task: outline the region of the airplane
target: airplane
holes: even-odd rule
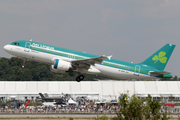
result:
[[[27,59],[34,61],[50,64],[50,69],[52,72],[59,73],[63,73],[67,72],[71,73],[75,71],[79,73],[79,74],[76,78],[77,83],[81,81],[85,78],[84,77],[83,73],[93,74],[106,76],[117,79],[137,79],[141,80],[146,79],[155,79],[168,78],[172,78],[172,76],[170,72],[163,71],[176,45],[171,44],[167,44],[164,46],[141,63],[133,63],[112,59],[111,60],[112,56],[107,56],[103,55],[101,56],[90,54],[83,52],[72,50],[60,47],[58,47],[41,43],[35,42],[31,40],[30,41],[24,40],[20,40],[4,46],[4,50],[8,53],[13,55],[24,59],[24,62],[22,67],[24,67],[25,63]]]
[[[11,106],[11,107],[18,108],[18,109],[21,108],[27,108],[27,107],[29,103],[29,99],[28,98],[26,104],[21,103],[18,101],[14,101],[14,102]]]
[[[49,97],[49,96],[46,92],[44,95],[41,93],[38,94],[41,96],[41,97],[43,101],[46,101],[44,102],[43,102],[41,106],[45,106],[43,107],[48,106],[53,106],[51,107],[60,106],[62,107],[67,106],[66,103],[67,99],[70,99],[67,97],[69,97],[66,93],[65,97],[58,97],[60,96],[54,97]],[[54,102],[51,102],[52,101]]]
[[[56,97],[49,97],[47,93],[46,92],[45,96],[41,93],[38,94],[41,96],[42,100],[48,102],[53,101],[54,102],[55,101],[59,103],[60,105],[60,103],[64,104],[66,100],[66,98],[64,97],[58,97],[60,96]]]
[[[63,103],[53,102],[44,102],[40,105],[43,107],[57,107],[55,106],[62,107],[66,107],[68,105],[65,103],[61,104]]]

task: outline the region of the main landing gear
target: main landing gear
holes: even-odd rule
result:
[[[84,78],[84,76],[83,75],[79,75],[76,79],[77,82],[79,82],[83,80]]]

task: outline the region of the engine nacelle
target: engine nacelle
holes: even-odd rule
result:
[[[63,72],[70,70],[68,69],[72,68],[72,66],[70,62],[65,61],[57,59],[55,59],[54,64],[55,65],[51,65],[50,69],[52,72],[61,73],[65,73]]]

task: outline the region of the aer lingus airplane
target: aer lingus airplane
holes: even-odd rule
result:
[[[60,73],[71,72],[75,71],[79,73],[79,76],[77,76],[76,81],[78,82],[82,81],[85,77],[81,74],[83,73],[94,74],[98,74],[115,78],[120,79],[148,79],[167,78],[171,78],[172,76],[169,72],[165,72],[164,69],[175,47],[175,45],[171,44],[167,44],[144,61],[136,64],[122,61],[113,59],[110,58],[113,56],[100,56],[86,53],[72,50],[54,46],[49,45],[32,41],[32,40],[28,41],[20,40],[4,46],[4,50],[8,53],[18,57],[20,57],[26,60],[27,59],[48,64],[52,66],[50,68],[52,72]]]

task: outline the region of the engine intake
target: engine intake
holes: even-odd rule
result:
[[[56,60],[55,58],[54,63],[55,64],[51,65],[50,70],[53,72],[59,73],[63,73],[67,71],[71,68],[72,68],[72,66],[70,62],[65,61],[57,59]]]

